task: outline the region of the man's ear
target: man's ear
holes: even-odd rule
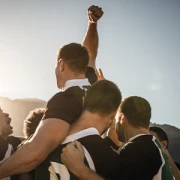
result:
[[[113,121],[114,121],[116,117],[117,111],[115,113],[114,111],[111,115],[110,119]]]
[[[161,144],[167,148],[168,147],[168,143],[167,140],[163,140],[162,142],[161,140]]]
[[[61,58],[58,62],[59,68],[60,68],[60,72],[62,72],[64,69],[64,63],[62,59]]]
[[[116,117],[116,122],[120,123],[121,124],[125,123],[124,122],[124,117],[125,117],[123,113],[117,112]]]
[[[123,113],[121,113],[120,118],[120,124],[124,124],[126,120],[126,118]]]

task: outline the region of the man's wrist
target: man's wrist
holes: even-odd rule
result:
[[[77,177],[80,178],[84,178],[82,177],[86,176],[87,172],[88,174],[89,168],[84,164],[77,164],[79,165],[75,167],[77,168],[73,169],[72,173]]]
[[[89,25],[93,25],[96,26],[98,21],[97,22],[93,22],[89,20],[88,23]]]

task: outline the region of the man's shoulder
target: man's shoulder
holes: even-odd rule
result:
[[[133,159],[130,160],[134,160],[137,158],[139,159],[140,157],[143,158],[155,157],[159,157],[160,158],[159,150],[153,139],[153,137],[149,135],[145,135],[140,137],[139,137],[130,142],[126,143],[125,145],[122,149],[120,155],[127,155],[128,157],[132,157],[133,155]]]
[[[97,161],[102,162],[106,160],[112,159],[112,160],[118,157],[118,154],[109,146],[108,145],[101,136],[97,135],[91,135],[79,139],[78,141],[86,148],[92,157],[94,161],[99,162]],[[106,159],[103,159],[104,158]]]
[[[46,111],[44,116],[43,119],[54,118],[60,119],[70,124],[76,120],[80,115],[83,109],[83,98],[85,94],[85,90],[82,90],[79,86],[75,86],[67,89],[66,91],[60,92],[54,95],[48,102],[46,107]]]
[[[61,91],[57,93],[53,96],[52,96],[48,102],[56,101],[61,100],[62,100],[69,98],[67,97],[72,98],[72,96],[79,96],[83,97],[85,94],[85,90],[80,88],[79,86],[73,86],[75,87],[71,87],[64,91]]]
[[[123,179],[124,177],[131,179],[135,178],[142,179],[153,179],[153,178],[159,171],[162,165],[163,164],[162,159],[160,152],[160,150],[155,143],[153,137],[148,135],[144,135],[135,139],[130,142],[126,143],[125,145],[120,152],[119,158],[119,162],[121,171],[120,177]]]
[[[83,137],[79,139],[80,142],[86,145],[87,144],[92,144],[93,143],[98,145],[99,146],[104,145],[102,146],[110,147],[105,143],[104,139],[99,135],[95,134],[93,135],[91,135]]]

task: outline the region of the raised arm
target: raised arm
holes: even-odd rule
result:
[[[87,31],[85,37],[83,41],[83,47],[84,45],[87,49],[89,53],[90,59],[88,66],[93,68],[96,69],[95,66],[95,61],[97,56],[99,40],[98,36],[97,25],[98,20],[102,17],[103,13],[102,8],[92,5],[88,10],[88,26]]]
[[[63,151],[61,155],[61,159],[62,161],[66,166],[78,179],[83,180],[104,180],[93,171],[87,167],[84,163],[84,151],[82,145],[77,140],[76,142],[68,144],[63,150]]]

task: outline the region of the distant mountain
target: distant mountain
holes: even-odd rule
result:
[[[14,135],[17,136],[23,136],[23,122],[29,113],[31,111],[35,109],[36,108],[41,108],[46,106],[46,102],[39,99],[25,98],[27,99],[19,99],[11,100],[7,98],[3,97],[0,97],[0,106],[2,107],[3,111],[9,113],[11,118],[12,118],[12,125],[14,129]],[[153,126],[158,126],[162,128],[168,135],[169,139],[169,151],[171,154],[174,160],[180,163],[180,129],[170,125],[164,125],[154,124],[150,124]]]

